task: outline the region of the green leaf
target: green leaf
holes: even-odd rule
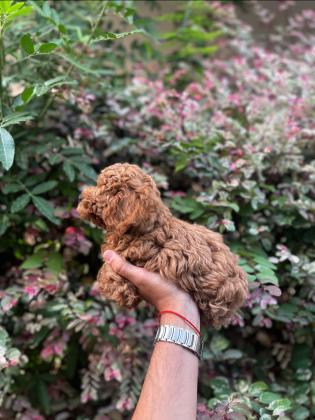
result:
[[[15,18],[23,15],[27,15],[31,13],[33,9],[32,6],[27,6],[23,7],[25,3],[23,2],[20,2],[13,4],[10,8],[7,20],[10,21],[14,20]]]
[[[0,160],[5,170],[9,170],[11,167],[13,163],[14,158],[15,148],[14,140],[10,133],[4,128],[0,127]]]
[[[3,186],[5,187],[2,188],[2,192],[5,194],[18,192],[24,189],[23,185],[21,184],[14,183],[10,183]]]
[[[23,35],[20,41],[21,46],[24,51],[28,54],[33,54],[35,50],[33,41],[30,35],[31,34],[26,34],[24,35]]]
[[[76,81],[68,78],[64,76],[58,76],[58,77],[51,79],[47,80],[42,84],[36,84],[34,90],[34,94],[37,96],[41,96],[45,94],[51,90],[52,88],[63,85],[76,85],[77,83]]]
[[[60,224],[60,222],[54,215],[54,210],[52,204],[48,201],[41,197],[37,196],[32,196],[32,201],[35,206],[40,212],[42,214],[49,220],[53,223],[56,224]]]
[[[298,407],[292,414],[292,418],[295,420],[305,420],[310,418],[310,412],[306,407],[302,406],[300,407]]]
[[[279,282],[277,278],[274,276],[268,276],[261,274],[257,274],[256,277],[260,282],[264,284],[269,283],[273,284],[277,286],[279,286]]]
[[[259,400],[259,401],[263,403],[268,404],[272,403],[274,401],[279,400],[281,399],[281,395],[277,393],[269,392],[264,392],[260,395]]]
[[[48,255],[47,266],[48,270],[57,275],[63,270],[63,257],[58,253],[53,253]]]
[[[10,225],[10,220],[7,214],[4,214],[0,215],[0,236],[1,236],[6,232]]]
[[[34,116],[28,113],[24,113],[20,112],[22,113],[14,113],[7,116],[2,120],[1,125],[3,127],[7,126],[12,125],[18,124],[22,122],[28,121],[34,118]]]
[[[6,357],[10,360],[16,360],[16,361],[20,358],[21,354],[21,353],[18,349],[14,348],[10,348],[6,353]]]
[[[44,260],[46,254],[42,251],[40,251],[28,257],[23,263],[20,267],[20,268],[25,269],[29,269],[38,268],[43,266]]]
[[[30,86],[25,88],[21,95],[23,102],[26,103],[30,100],[34,92],[34,87],[32,86]]]
[[[249,388],[249,391],[250,395],[257,396],[261,394],[262,392],[267,390],[268,388],[267,384],[261,381],[257,381],[259,382],[252,383]]]
[[[97,176],[97,175],[93,168],[92,167],[85,164],[80,163],[73,160],[70,162],[76,167],[77,167],[82,174],[89,179],[95,181]]]
[[[253,259],[254,259],[256,263],[270,269],[275,270],[277,269],[277,266],[271,262],[266,258],[263,257],[259,255],[254,254],[256,255],[253,255]]]
[[[99,72],[88,67],[84,65],[79,62],[74,58],[71,56],[62,54],[58,54],[60,57],[67,61],[75,67],[82,71],[86,73],[89,73],[94,75],[98,75],[99,73]]]
[[[214,53],[218,50],[218,46],[214,45],[210,46],[204,47],[198,47],[188,46],[180,50],[180,56],[183,57],[199,54],[202,55],[209,55]]]
[[[36,186],[32,191],[32,194],[40,194],[51,190],[58,184],[57,181],[48,181],[46,182],[45,182]]]
[[[291,407],[291,401],[288,399],[280,399],[270,403],[270,404],[268,407],[269,410],[273,410],[273,415],[278,415],[290,409]]]
[[[53,43],[49,42],[51,43],[46,43],[42,44],[39,48],[39,53],[49,53],[56,49],[58,46],[57,44]]]
[[[40,379],[36,378],[36,386],[35,384],[36,394],[39,402],[45,414],[48,414],[50,411],[50,399],[47,386],[45,382]]]
[[[213,389],[216,396],[222,395],[226,395],[230,394],[230,388],[228,379],[226,377],[218,376],[211,380],[209,384],[210,384],[211,388]]]
[[[7,13],[10,8],[11,0],[1,0],[0,3],[0,11],[3,13]]]
[[[14,213],[18,212],[25,208],[28,204],[30,201],[30,195],[27,193],[24,194],[20,196],[15,200],[13,202],[11,205],[11,212]]]
[[[70,182],[74,181],[75,175],[75,171],[73,167],[68,161],[64,161],[63,165],[63,169],[67,176]]]
[[[242,358],[243,354],[240,350],[234,349],[229,349],[223,353],[222,358],[225,360],[235,359],[239,359]]]
[[[0,327],[0,346],[4,347],[9,337],[9,336],[6,330],[2,327]]]
[[[211,341],[210,346],[211,350],[215,353],[222,352],[220,351],[226,350],[229,345],[229,341],[222,335],[219,334],[215,335]]]

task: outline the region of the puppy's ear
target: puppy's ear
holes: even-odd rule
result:
[[[138,191],[127,189],[118,192],[115,196],[111,198],[109,207],[104,208],[102,216],[106,224],[109,228],[114,229],[117,234],[122,234],[134,228],[143,233],[148,230],[150,230],[156,218],[156,211],[157,205],[156,198],[151,196],[150,194],[146,194],[145,191]]]

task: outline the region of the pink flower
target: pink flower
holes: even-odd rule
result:
[[[28,296],[29,299],[31,299],[37,295],[39,293],[40,289],[39,287],[34,285],[32,285],[24,287],[24,291]]]
[[[48,284],[44,286],[43,285],[43,289],[49,293],[50,294],[55,294],[58,290],[59,288],[57,284]]]
[[[0,366],[1,368],[5,368],[8,367],[9,363],[6,358],[2,355],[0,353]]]
[[[133,409],[134,407],[134,403],[130,397],[128,397],[124,396],[120,398],[116,404],[116,408],[120,411],[122,412],[125,411],[129,411]]]
[[[63,239],[64,244],[82,254],[87,255],[92,247],[92,243],[85,237],[82,230],[78,228],[71,226],[70,226],[66,228],[65,235]]]
[[[53,345],[54,354],[55,353],[57,355],[62,356],[64,350],[65,344],[63,342],[59,341],[57,342]]]
[[[104,375],[105,380],[108,381],[115,380],[120,381],[122,380],[122,376],[120,370],[117,368],[113,368],[112,366],[108,366],[110,367],[105,368]]]
[[[53,345],[49,345],[43,349],[40,354],[43,359],[46,360],[53,356],[54,352],[54,350]]]
[[[121,314],[118,314],[115,319],[116,323],[120,329],[122,329],[129,325],[134,325],[136,321],[134,317],[129,316]]]
[[[83,127],[78,127],[80,128],[76,128],[74,132],[74,138],[77,139],[85,139],[90,140],[94,138],[94,134],[93,131],[87,128]]]
[[[16,298],[9,295],[7,295],[2,299],[1,304],[1,306],[4,312],[8,312],[11,309],[17,305],[18,301]]]

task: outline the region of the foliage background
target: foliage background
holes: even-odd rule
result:
[[[217,331],[206,325],[203,329],[206,340],[204,359],[200,367],[198,418],[253,419],[307,419],[315,416],[314,345],[315,302],[314,219],[315,208],[314,121],[314,11],[307,9],[292,14],[286,26],[275,27],[260,41],[253,30],[238,18],[238,7],[252,8],[263,25],[271,25],[278,15],[295,7],[292,1],[279,1],[273,14],[259,2],[222,2],[180,1],[176,11],[162,15],[157,2],[150,2],[147,7],[155,8],[158,18],[144,17],[138,2],[120,1],[80,1],[20,2],[0,1],[1,91],[0,157],[1,163],[0,232],[1,236],[0,389],[1,417],[27,420],[56,419],[112,419],[129,418],[137,400],[152,348],[152,341],[157,322],[154,312],[143,303],[136,311],[122,311],[99,296],[93,283],[101,261],[98,254],[103,232],[78,219],[75,208],[79,192],[85,184],[93,183],[99,169],[114,162],[125,161],[139,164],[154,177],[166,202],[180,218],[223,232],[226,242],[240,255],[240,263],[249,274],[251,296],[228,328]],[[157,28],[162,20],[169,29],[159,33]]]

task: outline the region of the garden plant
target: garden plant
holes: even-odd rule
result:
[[[101,297],[94,282],[102,262],[99,247],[103,240],[101,229],[79,219],[75,209],[83,185],[93,184],[99,169],[116,162],[136,163],[154,178],[165,202],[183,220],[200,223],[223,234],[225,241],[239,256],[239,262],[248,275],[250,294],[245,304],[228,326],[217,330],[210,325],[203,325],[202,332],[206,340],[199,375],[198,418],[203,419],[310,419],[315,416],[314,337],[315,313],[315,125],[314,120],[315,10],[303,9],[290,18],[287,26],[278,27],[262,41],[238,16],[238,2],[181,1],[174,12],[161,14],[158,2],[146,2],[159,17],[143,17],[143,2],[119,1],[0,1],[0,171],[1,175],[0,218],[0,418],[31,420],[54,419],[104,420],[130,418],[137,401],[152,349],[154,335],[158,321],[152,308],[142,302],[136,310],[123,310]],[[243,6],[254,8],[262,20],[272,22],[274,16],[266,14],[260,2],[250,1]],[[294,6],[294,1],[279,2],[279,13]],[[173,27],[168,31],[158,32],[160,22]]]

